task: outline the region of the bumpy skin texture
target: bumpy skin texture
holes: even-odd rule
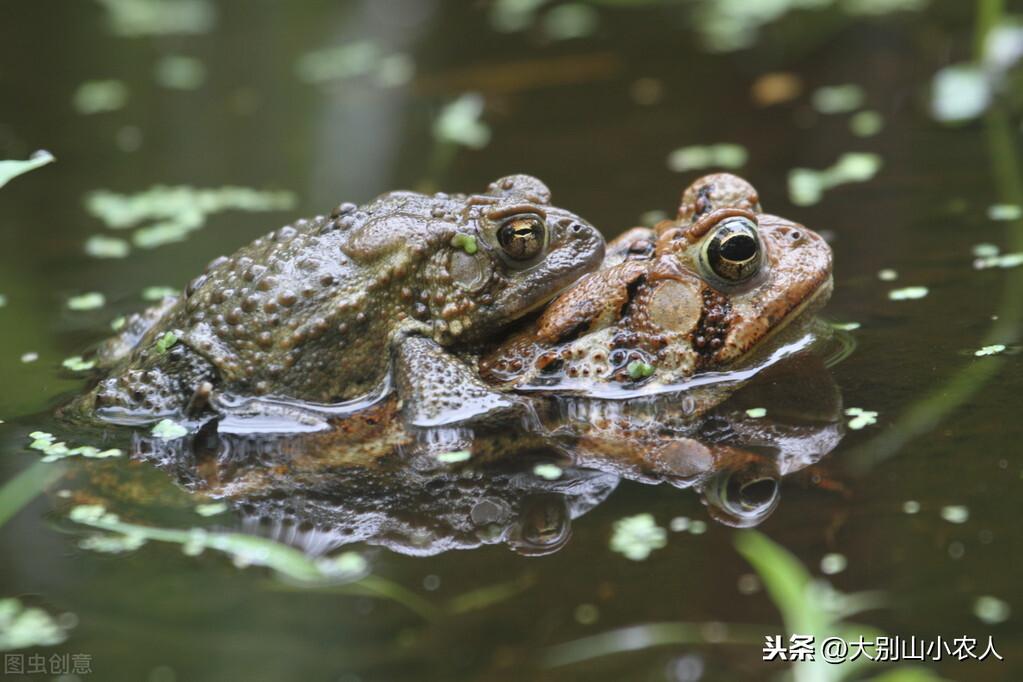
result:
[[[219,390],[246,396],[280,396],[316,403],[337,403],[374,393],[387,374],[392,350],[406,337],[428,338],[440,346],[483,340],[524,314],[540,306],[581,275],[598,266],[603,256],[603,240],[595,229],[576,215],[550,205],[550,191],[536,178],[518,175],[501,178],[477,196],[391,192],[361,207],[345,202],[328,215],[300,221],[269,233],[229,256],[216,259],[188,285],[181,297],[129,321],[124,334],[108,343],[99,355],[112,370],[88,398],[101,416],[155,416],[202,409]],[[537,216],[546,226],[547,246],[530,261],[514,260],[504,250],[497,234],[510,217]],[[156,342],[171,332],[178,340],[161,353]]]
[[[704,371],[725,369],[751,353],[761,342],[810,307],[824,303],[831,291],[831,250],[818,235],[798,224],[762,212],[756,190],[740,177],[724,173],[700,178],[683,193],[676,220],[662,222],[653,229],[633,228],[610,244],[602,269],[586,276],[547,307],[535,324],[521,331],[479,361],[483,379],[503,387],[560,390],[593,387],[610,382],[631,385],[647,382],[676,383]],[[729,282],[707,267],[706,245],[726,223],[737,220],[754,227],[760,243],[760,265],[753,275],[739,282]]]

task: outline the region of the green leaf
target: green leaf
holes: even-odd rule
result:
[[[818,632],[818,625],[829,620],[821,611],[819,606],[808,599],[811,576],[795,556],[763,534],[756,531],[743,531],[736,536],[735,545],[739,552],[756,570],[773,602],[779,609],[787,628],[792,632],[807,634]]]
[[[925,667],[911,666],[902,666],[893,670],[885,672],[876,677],[870,678],[870,682],[944,682],[946,679],[935,674]]]
[[[51,483],[62,476],[61,470],[40,462],[31,465],[0,486],[0,527],[27,505]]]
[[[39,150],[32,155],[27,161],[9,160],[0,161],[0,187],[4,186],[12,179],[30,171],[55,161],[55,156],[44,150]]]
[[[523,574],[522,576],[507,582],[483,587],[466,592],[450,599],[447,603],[445,609],[449,614],[461,614],[484,609],[515,597],[531,588],[537,582],[534,574]]]
[[[74,522],[112,533],[83,539],[82,548],[100,551],[132,551],[148,541],[181,544],[186,554],[196,555],[207,549],[218,551],[230,555],[238,567],[265,566],[297,582],[310,583],[337,583],[358,580],[366,575],[368,564],[362,556],[353,552],[347,552],[333,558],[320,558],[309,556],[296,549],[269,539],[237,533],[208,531],[202,528],[179,529],[154,527],[128,523],[99,505],[82,505],[72,509],[68,517]]]

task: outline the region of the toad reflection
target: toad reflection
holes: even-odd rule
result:
[[[528,416],[503,414],[493,423],[475,423],[473,429],[446,428],[418,429],[406,425],[394,400],[336,423],[330,431],[276,438],[220,432],[212,422],[195,437],[169,442],[138,437],[134,453],[174,475],[187,490],[224,500],[242,516],[237,530],[278,540],[318,556],[357,541],[405,554],[424,555],[501,543],[520,554],[536,556],[556,552],[570,540],[572,522],[607,499],[623,479],[650,484],[664,483],[697,491],[714,519],[732,526],[754,526],[768,517],[780,502],[780,479],[813,465],[836,446],[843,434],[840,395],[819,354],[802,351],[768,367],[722,402],[694,398],[706,411],[693,410],[692,390],[684,397],[664,394],[642,401],[533,396]]]

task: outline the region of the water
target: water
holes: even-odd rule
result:
[[[258,566],[238,568],[220,551],[188,556],[177,541],[152,539],[138,550],[109,555],[78,547],[88,530],[66,518],[70,505],[115,500],[123,522],[156,528],[253,529],[243,511],[201,518],[196,497],[151,463],[76,458],[39,466],[27,433],[48,430],[72,444],[135,448],[127,430],[67,430],[48,415],[83,383],[59,364],[107,335],[111,318],[142,308],[145,286],[181,287],[211,259],[286,221],[398,187],[471,191],[508,172],[535,173],[552,188],[555,202],[582,213],[612,236],[655,208],[671,214],[680,191],[699,173],[670,171],[665,159],[678,147],[738,143],[749,155],[740,172],[758,187],[765,207],[828,235],[835,253],[835,291],[824,313],[830,320],[859,323],[856,351],[829,370],[844,406],[877,413],[876,423],[850,428],[854,415],[841,416],[842,438],[821,461],[794,464],[760,530],[820,576],[823,557],[840,553],[848,567],[826,578],[842,591],[882,590],[887,604],[853,619],[904,637],[992,636],[1004,663],[948,660],[933,665],[946,679],[1017,680],[1023,668],[1022,600],[1015,569],[1023,558],[1017,522],[1023,471],[1019,450],[1021,268],[974,269],[973,246],[990,242],[1006,253],[1023,251],[1020,221],[989,219],[990,205],[1021,203],[1019,120],[1001,103],[973,122],[949,127],[932,120],[927,85],[939,68],[971,57],[974,3],[933,2],[928,10],[864,19],[833,9],[793,11],[755,31],[717,34],[716,41],[750,40],[748,50],[721,53],[706,48],[715,3],[602,5],[525,18],[525,32],[500,33],[516,16],[431,3],[196,3],[172,20],[198,32],[128,37],[114,34],[102,4],[10,1],[1,7],[0,159],[24,158],[44,147],[59,159],[0,189],[0,295],[0,377],[0,476],[21,491],[53,484],[0,526],[0,594],[76,620],[65,642],[18,652],[89,654],[95,680],[343,679],[768,679],[788,668],[761,660],[762,634],[784,634],[780,614],[735,546],[738,530],[719,522],[695,490],[632,481],[627,473],[579,476],[570,539],[545,556],[522,556],[502,541],[421,557],[352,542],[375,580],[309,587]],[[133,194],[158,184],[214,188],[229,185],[294,193],[293,209],[213,212],[186,240],[112,260],[87,257],[82,246],[94,234],[130,239],[133,232],[109,230],[85,209],[84,198],[97,189]],[[873,179],[826,189],[817,204],[794,206],[786,187],[790,168],[829,168],[847,151],[878,154],[883,164]],[[849,113],[820,113],[811,104],[815,87],[860,84],[864,100],[853,108],[880,112],[884,127],[873,137],[852,134]],[[647,513],[666,531],[664,546],[635,562],[608,548],[616,520]],[[436,143],[432,126],[445,104],[470,91],[482,94],[484,125],[456,126],[470,146]],[[361,77],[315,84],[316,60],[295,67],[306,52],[362,39],[382,47],[340,58]],[[794,73],[805,87],[791,102],[759,107],[750,96],[758,77],[771,72]],[[556,646],[628,627],[637,638],[664,636],[668,643],[622,652],[623,634],[568,650]],[[112,79],[123,85],[99,90],[105,113],[79,114],[73,102],[82,82]],[[283,540],[304,534],[311,552],[332,544],[307,529],[271,525],[266,534]],[[547,488],[525,515],[556,536]],[[91,290],[106,294],[99,310],[70,311],[64,301]],[[702,643],[678,643],[684,628],[641,628],[664,622],[692,625]],[[924,298],[892,301],[890,291],[923,286]],[[977,349],[1003,343],[1006,351],[977,357]],[[877,277],[884,268],[898,271],[894,282]],[[478,99],[461,105],[470,122]],[[435,433],[423,441],[465,441]],[[894,663],[866,668],[877,676]]]

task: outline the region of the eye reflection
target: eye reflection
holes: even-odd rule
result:
[[[719,522],[735,527],[744,528],[759,525],[774,511],[780,500],[780,476],[767,465],[761,463],[738,469],[724,469],[707,482],[702,492],[710,513]]]
[[[556,552],[566,544],[571,537],[571,516],[563,497],[556,495],[540,495],[528,499],[523,503],[518,524],[507,544],[516,552],[525,556],[542,556]]]

